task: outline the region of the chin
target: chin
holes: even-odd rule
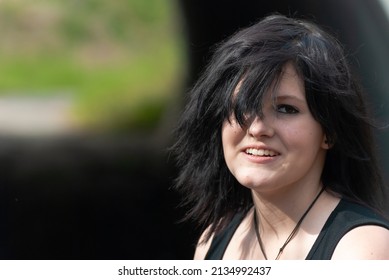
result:
[[[252,181],[244,180],[240,180],[242,181],[239,181],[241,185],[245,187],[253,190],[255,189],[259,189],[268,188],[270,186],[269,183],[264,182]]]

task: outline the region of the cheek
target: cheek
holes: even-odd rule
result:
[[[244,132],[239,125],[232,123],[225,122],[223,125],[222,130],[221,136],[222,138],[222,145],[224,157],[227,165],[230,166],[231,162],[232,162],[234,157],[237,152],[238,148],[238,146],[240,142],[244,136]]]
[[[300,153],[309,154],[310,152],[315,153],[321,148],[324,136],[324,134],[321,129],[321,128],[314,125],[306,126],[295,129],[288,131],[288,139],[289,147],[294,148],[300,152]]]
[[[237,124],[233,122],[229,123],[230,122],[225,122],[222,127],[222,139],[223,147],[225,146],[237,144],[240,140],[242,138],[242,134],[244,133],[241,127]]]

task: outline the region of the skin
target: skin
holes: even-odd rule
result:
[[[241,127],[232,117],[223,123],[222,132],[223,151],[226,163],[230,171],[243,186],[251,189],[255,206],[247,215],[241,223],[231,240],[224,255],[224,259],[264,259],[258,244],[253,225],[253,211],[257,211],[260,227],[259,229],[268,259],[274,259],[298,221],[322,188],[320,179],[327,151],[330,147],[321,126],[313,117],[307,105],[303,80],[297,74],[292,64],[286,64],[279,84],[274,95],[267,93],[264,98],[262,118],[257,116],[250,118],[247,127]],[[389,230],[375,226],[363,226],[352,230],[342,238],[333,255],[333,259],[389,259]],[[302,223],[298,232],[283,252],[280,259],[305,259],[328,217],[341,199],[325,190],[321,195]],[[203,259],[210,245],[212,238],[206,243],[201,242],[205,232],[201,238],[195,254],[195,259]],[[235,94],[239,94],[239,84]]]

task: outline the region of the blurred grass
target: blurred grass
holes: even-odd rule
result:
[[[185,74],[185,58],[183,53],[181,32],[174,0],[118,0],[114,1],[96,0],[72,1],[50,0],[14,0],[0,1],[0,31],[2,38],[0,45],[0,94],[32,94],[47,95],[69,92],[74,100],[74,117],[81,126],[108,131],[122,131],[134,129],[149,129],[155,127],[167,106],[174,98],[181,84]]]

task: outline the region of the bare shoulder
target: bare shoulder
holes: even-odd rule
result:
[[[383,227],[374,225],[367,225],[358,227],[350,231],[341,239],[336,248],[333,255],[332,259],[367,260],[389,260],[389,230]]]
[[[213,234],[209,240],[205,241],[207,235],[208,235],[210,227],[208,227],[201,235],[197,244],[194,257],[195,260],[204,260],[205,257],[209,249],[212,242],[213,236]]]

